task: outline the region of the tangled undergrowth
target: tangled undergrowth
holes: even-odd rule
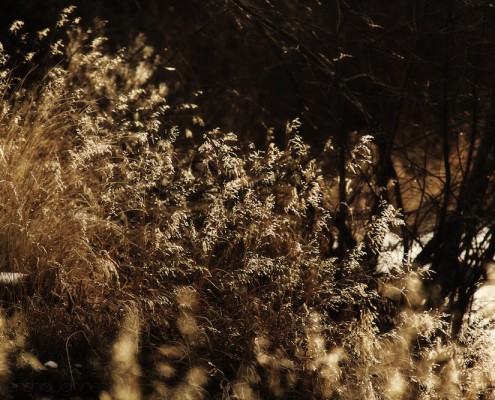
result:
[[[493,398],[495,341],[489,332],[494,322],[480,319],[471,323],[459,340],[451,340],[443,316],[424,308],[420,271],[388,258],[382,240],[402,223],[399,213],[384,202],[378,217],[362,225],[362,240],[342,260],[332,256],[338,177],[332,171],[333,148],[330,144],[315,158],[298,135],[298,120],[288,125],[286,147],[282,150],[270,142],[263,150],[237,140],[236,134],[218,131],[202,132],[202,119],[194,104],[169,104],[168,95],[174,84],[173,73],[140,35],[128,48],[113,52],[107,49],[104,37],[84,29],[65,9],[54,31],[40,31],[36,39],[52,50],[40,79],[17,75],[17,70],[27,70],[40,55],[28,54],[23,61],[1,51],[0,96],[0,270],[27,274],[28,279],[19,295],[4,299],[0,377],[4,383],[2,397],[15,396],[11,391],[12,372],[34,363],[32,354],[54,358],[71,372],[64,378],[76,395],[89,377],[74,375],[74,364],[81,363],[99,377],[97,388],[88,398],[113,399],[262,399],[266,398],[365,399]],[[364,136],[352,154],[349,174],[371,162],[368,144],[370,137]],[[376,254],[389,263],[381,276],[367,266]],[[191,120],[186,129],[169,125],[178,114]],[[22,36],[22,24],[12,25],[11,34],[26,42],[34,39]]]

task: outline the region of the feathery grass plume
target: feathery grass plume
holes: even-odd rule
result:
[[[141,368],[138,361],[139,343],[140,328],[141,322],[135,305],[129,305],[118,337],[112,347],[111,372],[112,383],[111,392],[112,398],[116,400],[139,400],[142,398],[140,384]]]
[[[237,398],[241,400],[259,400],[260,398],[257,393],[253,390],[247,382],[246,382],[240,381],[242,382],[235,382],[233,385],[233,395]]]
[[[9,29],[10,32],[14,34],[18,34],[16,33],[24,26],[24,22],[19,20],[15,20],[11,25]]]
[[[342,374],[340,363],[346,360],[346,353],[344,349],[340,348],[327,349],[327,344],[323,332],[325,328],[322,322],[321,316],[316,313],[313,313],[308,316],[308,320],[306,326],[307,343],[306,356],[307,364],[304,369],[308,369],[318,376],[316,388],[322,398],[330,398],[334,393],[338,393]]]
[[[180,333],[186,340],[189,345],[198,345],[202,338],[202,331],[197,322],[194,314],[199,305],[199,300],[198,295],[195,289],[191,287],[181,287],[176,290],[177,301],[179,308],[179,315],[177,319],[177,325]]]
[[[362,165],[371,164],[373,161],[372,154],[370,148],[370,144],[374,137],[370,135],[365,135],[360,137],[358,141],[351,151],[349,160],[347,164],[347,168],[353,173],[360,169]]]
[[[206,398],[206,392],[203,387],[207,384],[209,376],[207,369],[201,366],[191,366],[186,375],[184,379],[176,386],[174,390],[171,398],[174,400],[188,399],[193,400],[200,400]]]

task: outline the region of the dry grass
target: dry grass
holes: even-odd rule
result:
[[[168,104],[167,95],[171,82],[158,79],[166,67],[141,35],[127,48],[113,54],[106,50],[104,37],[83,31],[66,9],[53,38],[51,64],[39,82],[17,77],[8,54],[0,53],[5,61],[0,78],[0,270],[30,275],[30,285],[17,301],[4,304],[8,315],[0,321],[0,380],[9,381],[9,366],[16,369],[24,348],[51,355],[71,370],[79,359],[104,377],[100,399],[247,399],[280,398],[391,399],[490,398],[494,380],[493,340],[482,320],[468,326],[461,341],[450,341],[442,316],[422,309],[421,280],[416,272],[395,266],[393,276],[378,278],[366,270],[367,254],[381,252],[384,235],[402,222],[394,208],[383,203],[383,212],[362,230],[363,240],[342,260],[327,257],[329,232],[334,231],[332,215],[338,207],[333,193],[338,177],[324,172],[333,153],[330,145],[317,159],[311,158],[307,147],[297,134],[297,120],[288,127],[288,146],[281,150],[273,144],[263,151],[238,141],[234,133],[208,132],[198,139],[198,133],[167,127],[168,113],[187,110],[195,121],[201,120],[193,104]],[[350,171],[371,160],[365,136],[354,150]],[[384,330],[382,305],[391,303],[397,309],[390,327]],[[18,319],[24,321],[26,340],[17,342],[25,334],[16,326]],[[23,32],[19,23],[12,32]]]

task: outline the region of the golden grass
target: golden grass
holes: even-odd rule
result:
[[[113,53],[106,49],[104,38],[83,30],[66,9],[58,25],[69,32],[52,43],[52,62],[41,81],[19,80],[4,53],[0,53],[5,62],[0,78],[0,270],[29,274],[31,286],[17,302],[4,305],[9,314],[0,321],[0,380],[6,384],[22,359],[33,368],[37,361],[21,349],[32,346],[34,352],[49,352],[71,371],[77,358],[98,372],[104,384],[98,395],[104,400],[237,398],[394,399],[478,398],[489,393],[495,382],[493,350],[494,342],[482,320],[468,327],[460,341],[450,341],[442,315],[425,309],[420,272],[396,270],[391,277],[378,278],[367,272],[365,244],[380,253],[385,234],[402,222],[397,212],[385,203],[380,216],[361,226],[363,240],[342,260],[327,257],[328,238],[333,230],[335,175],[322,173],[334,153],[330,146],[316,159],[310,157],[309,150],[297,133],[297,120],[288,127],[288,148],[280,149],[273,144],[263,151],[238,141],[236,135],[215,130],[198,139],[198,132],[166,129],[169,110],[193,110],[191,118],[199,119],[193,104],[168,104],[168,84],[156,78],[163,62],[141,35],[126,49]],[[366,137],[362,138],[352,155],[351,170],[371,160]],[[394,301],[393,327],[384,330],[379,305]],[[17,23],[12,32],[23,29]]]

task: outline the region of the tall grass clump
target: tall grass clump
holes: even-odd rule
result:
[[[441,314],[424,308],[420,270],[385,257],[384,236],[402,224],[400,213],[383,201],[377,215],[366,223],[357,219],[354,228],[362,239],[343,258],[332,257],[338,180],[331,161],[335,154],[330,144],[316,158],[298,135],[299,121],[288,124],[286,147],[280,148],[271,142],[263,150],[219,129],[201,133],[201,118],[194,104],[171,104],[168,97],[177,81],[142,35],[118,52],[107,49],[105,37],[82,28],[67,9],[50,36],[39,33],[36,40],[47,40],[44,71],[18,77],[16,63],[29,69],[34,56],[19,61],[2,51],[0,136],[0,271],[24,273],[30,278],[21,296],[3,303],[8,316],[23,314],[27,333],[24,345],[39,355],[48,354],[70,370],[76,361],[96,370],[102,380],[101,398],[125,399],[282,398],[348,399],[473,398],[487,395],[494,382],[492,341],[481,321],[458,341],[450,340]],[[368,136],[363,136],[352,153],[350,173],[372,163]],[[181,113],[196,124],[196,132],[169,125]],[[376,257],[386,263],[387,274],[378,275],[371,266]],[[16,23],[11,32],[22,32],[22,24]]]

